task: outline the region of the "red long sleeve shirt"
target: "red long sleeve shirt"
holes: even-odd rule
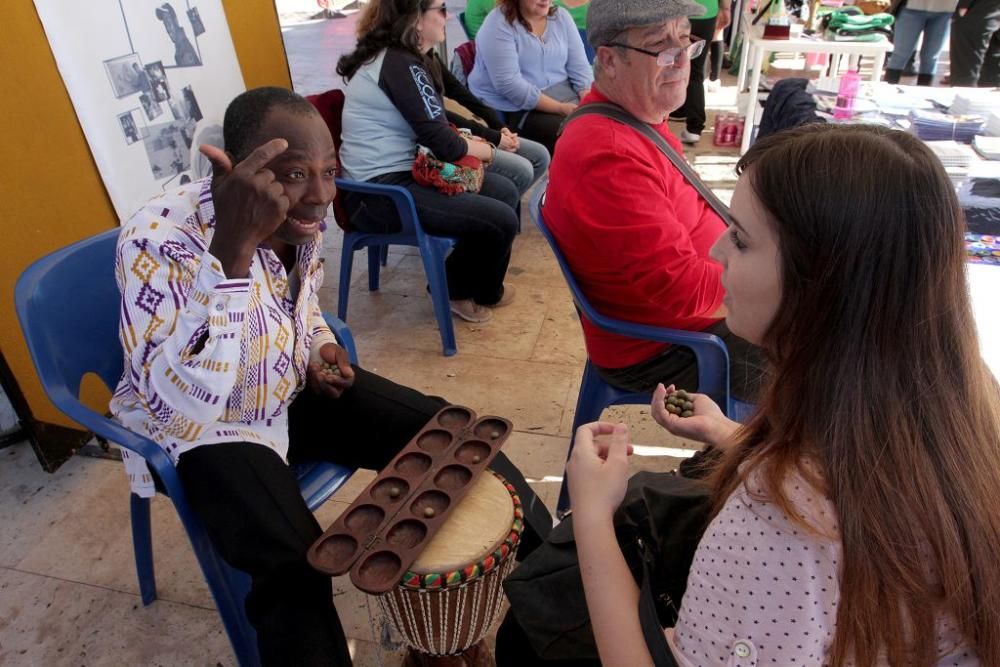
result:
[[[566,127],[550,167],[550,177],[543,212],[544,218],[582,290],[595,309],[605,315],[625,321],[693,331],[702,330],[719,321],[710,316],[720,308],[724,294],[720,279],[722,267],[707,255],[726,225],[658,148],[633,129],[603,116],[589,115],[576,119]],[[666,345],[605,333],[583,318],[582,323],[589,358],[596,364],[607,368],[623,368],[649,359],[664,350]],[[664,122],[653,127],[683,156],[682,147]],[[582,103],[609,101],[595,87]]]

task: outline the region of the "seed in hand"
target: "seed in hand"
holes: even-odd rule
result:
[[[321,367],[321,373],[324,377],[328,379],[333,376],[340,376],[341,374],[339,367],[335,364],[324,361]]]
[[[681,389],[667,395],[664,400],[664,405],[667,412],[682,417],[690,417],[694,415],[694,409],[693,398],[686,390]]]

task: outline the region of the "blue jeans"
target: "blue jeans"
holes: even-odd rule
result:
[[[915,50],[918,38],[923,32],[923,40],[919,60],[919,74],[932,75],[936,73],[939,54],[948,36],[952,12],[931,12],[902,8],[897,16],[894,27],[894,48],[889,60],[888,69],[903,70]]]
[[[546,171],[551,158],[547,149],[540,143],[519,137],[519,146],[517,151],[513,153],[505,150],[497,150],[495,160],[486,170],[505,176],[513,182],[522,196]]]

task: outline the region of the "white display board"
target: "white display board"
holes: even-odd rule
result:
[[[88,0],[79,3],[62,0],[34,0],[52,51],[99,170],[119,218],[123,220],[155,194],[207,174],[211,169],[197,150],[199,143],[221,144],[221,121],[228,103],[245,88],[221,0]]]

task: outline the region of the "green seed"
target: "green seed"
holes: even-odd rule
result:
[[[693,402],[689,401],[685,401],[682,406],[685,411],[693,411],[694,406]]]
[[[668,404],[665,409],[672,414],[679,415],[681,412],[680,408],[673,404]]]
[[[694,415],[693,411],[689,410],[685,410],[681,413],[680,417],[690,417]]]
[[[690,398],[689,394],[685,390],[681,389],[676,391],[674,395],[678,398],[684,400],[689,400]]]

